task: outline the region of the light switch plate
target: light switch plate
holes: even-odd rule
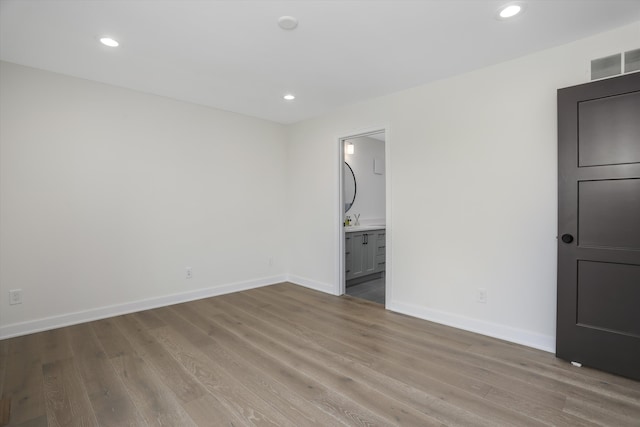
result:
[[[384,160],[379,158],[374,158],[374,174],[383,175],[384,173],[384,169],[385,165],[384,164]]]

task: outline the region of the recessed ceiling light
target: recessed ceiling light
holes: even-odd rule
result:
[[[503,19],[507,19],[513,17],[518,14],[522,11],[522,5],[520,4],[510,4],[501,8],[498,13],[499,18]]]
[[[290,101],[294,100],[295,98],[296,97],[292,94],[285,94],[283,97],[285,100]]]
[[[283,16],[278,19],[278,24],[282,29],[287,30],[292,30],[296,28],[298,24],[298,22],[297,18],[290,16]]]
[[[119,46],[119,42],[109,37],[102,37],[101,39],[100,37],[100,42],[105,45],[111,47],[115,47]]]

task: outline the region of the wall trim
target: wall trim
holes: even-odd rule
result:
[[[247,290],[271,285],[287,281],[287,277],[283,275],[263,278],[184,292],[162,296],[149,298],[136,301],[85,310],[23,322],[0,326],[0,339],[4,339],[48,330],[106,318],[175,304]]]
[[[331,284],[327,284],[310,279],[294,275],[287,275],[287,281],[294,284],[315,290],[326,293],[332,295],[337,295],[335,285]]]
[[[388,310],[468,331],[496,338],[523,345],[548,352],[555,353],[555,337],[482,320],[467,317],[452,313],[436,310],[396,301],[391,301],[385,306]]]

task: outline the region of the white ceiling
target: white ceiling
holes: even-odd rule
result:
[[[640,20],[640,0],[553,0],[530,0],[525,2],[525,12],[511,21],[501,21],[495,18],[496,9],[509,1],[456,0],[410,1],[299,1],[79,0],[0,0],[0,59],[12,62],[227,110],[283,123],[291,123],[318,115],[339,106],[390,93],[520,56]],[[282,14],[298,17],[299,25],[295,31],[284,31],[277,26],[277,20]],[[97,37],[108,34],[122,43],[115,49],[99,45]],[[293,91],[298,98],[292,102],[283,101],[282,94]]]

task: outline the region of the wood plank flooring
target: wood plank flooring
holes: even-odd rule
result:
[[[389,312],[377,304],[347,296],[335,297],[287,283],[191,302],[0,341],[0,398],[11,399],[10,426],[353,426],[365,425],[412,426],[640,426],[640,383],[587,368],[576,368],[548,353]]]
[[[346,288],[346,294],[354,297],[363,299],[384,305],[385,303],[385,278],[383,277],[352,285],[348,285]]]

